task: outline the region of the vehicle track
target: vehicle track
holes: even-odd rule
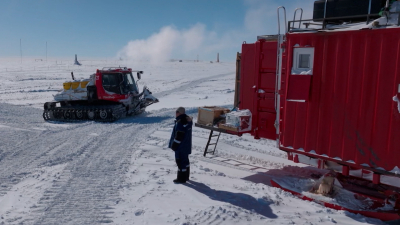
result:
[[[30,113],[21,123],[16,121],[9,123],[4,117],[0,115],[0,124],[6,124],[10,127],[17,127],[22,129],[8,129],[5,136],[0,137],[0,141],[7,144],[0,149],[0,170],[5,172],[0,173],[0,197],[4,195],[15,185],[30,176],[37,168],[66,164],[64,169],[57,178],[53,180],[51,188],[47,189],[37,204],[32,207],[28,216],[7,219],[7,224],[99,224],[112,222],[113,207],[120,201],[119,192],[125,182],[125,178],[135,146],[145,142],[147,137],[159,127],[159,123],[170,123],[172,119],[173,110],[164,110],[142,117],[130,117],[112,124],[91,122],[68,124],[59,123],[49,124],[43,121],[39,126],[49,127],[45,130],[33,130],[29,121],[38,121],[34,118],[40,118],[41,111],[27,107],[14,106],[0,103],[0,112],[6,106],[9,115],[22,110]],[[158,123],[151,123],[152,119]],[[5,128],[0,128],[3,133]]]
[[[127,172],[135,146],[146,140],[146,137],[150,135],[158,126],[154,124],[127,123],[129,124],[117,124],[114,129],[106,132],[105,136],[109,136],[120,137],[107,139],[99,136],[94,145],[88,146],[82,156],[69,163],[65,170],[67,178],[52,187],[50,202],[46,201],[46,195],[41,200],[42,209],[37,212],[43,215],[38,219],[33,224],[92,224],[111,223],[112,220],[110,216],[113,212],[113,207],[120,201],[119,192],[125,182],[124,174]],[[58,218],[60,213],[64,215],[62,218]]]

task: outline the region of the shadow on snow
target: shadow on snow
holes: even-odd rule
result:
[[[229,203],[238,207],[257,213],[268,218],[277,218],[277,215],[274,214],[269,206],[274,202],[263,199],[257,199],[248,194],[228,192],[229,191],[218,190],[212,189],[208,186],[202,183],[197,182],[190,180],[185,186],[189,187],[205,195],[207,195],[210,199],[223,202]]]

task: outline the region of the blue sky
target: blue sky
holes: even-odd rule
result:
[[[313,0],[162,0],[0,0],[0,57],[20,57],[20,38],[22,45],[22,56],[46,57],[46,41],[48,57],[72,57],[75,53],[82,57],[119,57],[135,59],[165,60],[170,59],[196,59],[198,54],[199,60],[214,60],[218,52],[222,61],[233,61],[243,42],[253,43],[259,34],[277,34],[277,19],[276,8],[282,4],[286,7],[288,20],[293,18],[294,8],[301,7],[305,9],[304,16],[310,18],[312,14]]]

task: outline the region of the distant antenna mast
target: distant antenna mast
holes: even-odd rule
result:
[[[75,60],[74,65],[79,65],[80,66],[81,65],[77,59],[77,54],[75,54]]]
[[[20,39],[20,51],[21,63],[22,65],[22,39]]]
[[[47,61],[47,40],[46,42],[46,63]]]

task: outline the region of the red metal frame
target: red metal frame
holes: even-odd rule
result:
[[[273,180],[271,180],[271,186],[276,187],[288,192],[292,193],[295,196],[303,200],[315,202],[324,206],[330,208],[337,210],[345,210],[351,212],[351,213],[360,214],[368,217],[377,218],[383,221],[388,221],[399,220],[400,216],[397,211],[391,212],[366,211],[356,210],[349,209],[341,206],[325,202],[319,201],[317,201],[309,197],[305,196],[300,193],[293,191],[283,187],[278,183]]]
[[[299,163],[298,155],[303,155],[311,158],[320,159],[326,161],[334,162],[343,166],[344,167],[348,167],[349,170],[350,168],[357,169],[362,169],[368,171],[372,171],[378,174],[392,176],[400,177],[400,174],[394,174],[390,172],[384,170],[373,168],[367,166],[357,165],[353,163],[349,162],[346,162],[342,160],[319,155],[312,153],[308,153],[301,150],[296,150],[291,148],[281,147],[279,148],[283,150],[292,154],[291,158],[288,157],[288,159],[294,161],[295,163]],[[343,172],[342,173],[345,175]]]

